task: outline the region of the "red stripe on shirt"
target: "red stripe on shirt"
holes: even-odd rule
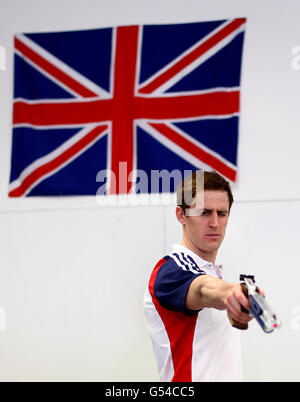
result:
[[[174,370],[174,375],[171,382],[192,382],[192,368],[193,342],[198,313],[192,316],[185,316],[182,312],[168,310],[161,305],[155,295],[154,290],[155,282],[158,272],[166,261],[163,257],[156,265],[151,275],[149,283],[149,290],[155,307],[164,325],[170,342],[170,346]]]

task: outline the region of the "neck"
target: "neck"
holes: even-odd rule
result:
[[[183,246],[189,249],[200,257],[204,260],[210,262],[215,265],[216,255],[217,257],[217,251],[210,252],[202,250],[190,241],[183,236],[181,243]]]

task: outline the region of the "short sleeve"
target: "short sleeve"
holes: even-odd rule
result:
[[[192,315],[198,312],[186,309],[185,304],[186,296],[192,281],[201,275],[206,273],[198,268],[198,270],[192,269],[194,270],[189,269],[187,265],[181,266],[173,257],[169,257],[167,261],[162,265],[157,274],[154,286],[154,292],[155,296],[161,305],[168,310],[179,311],[186,315]]]

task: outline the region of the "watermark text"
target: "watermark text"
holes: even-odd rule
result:
[[[0,46],[0,71],[5,71],[6,69],[6,52],[4,47],[2,46]]]
[[[300,329],[300,305],[297,305],[293,307],[292,312],[291,329],[295,331],[299,331]]]
[[[204,207],[204,171],[198,171],[193,180],[184,180],[188,177],[191,177],[193,170],[188,170],[180,171],[179,169],[169,170],[165,169],[159,170],[152,170],[148,172],[140,169],[135,169],[130,172],[127,171],[127,162],[120,162],[118,172],[113,171],[109,169],[104,169],[98,172],[96,178],[96,182],[100,184],[97,190],[96,197],[97,202],[100,206],[149,205],[172,205],[175,203],[186,206],[188,215],[191,216],[200,214]],[[197,194],[192,192],[192,187],[197,190]],[[179,186],[177,195],[173,194]],[[191,210],[188,207],[194,206]]]
[[[291,61],[291,66],[294,71],[299,71],[300,69],[300,45],[296,46],[294,46],[291,51],[291,54],[293,57]]]

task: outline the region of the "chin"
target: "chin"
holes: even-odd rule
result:
[[[204,247],[203,248],[208,252],[214,252],[218,250],[221,244],[221,242],[220,241],[216,241],[214,242],[206,243]]]

